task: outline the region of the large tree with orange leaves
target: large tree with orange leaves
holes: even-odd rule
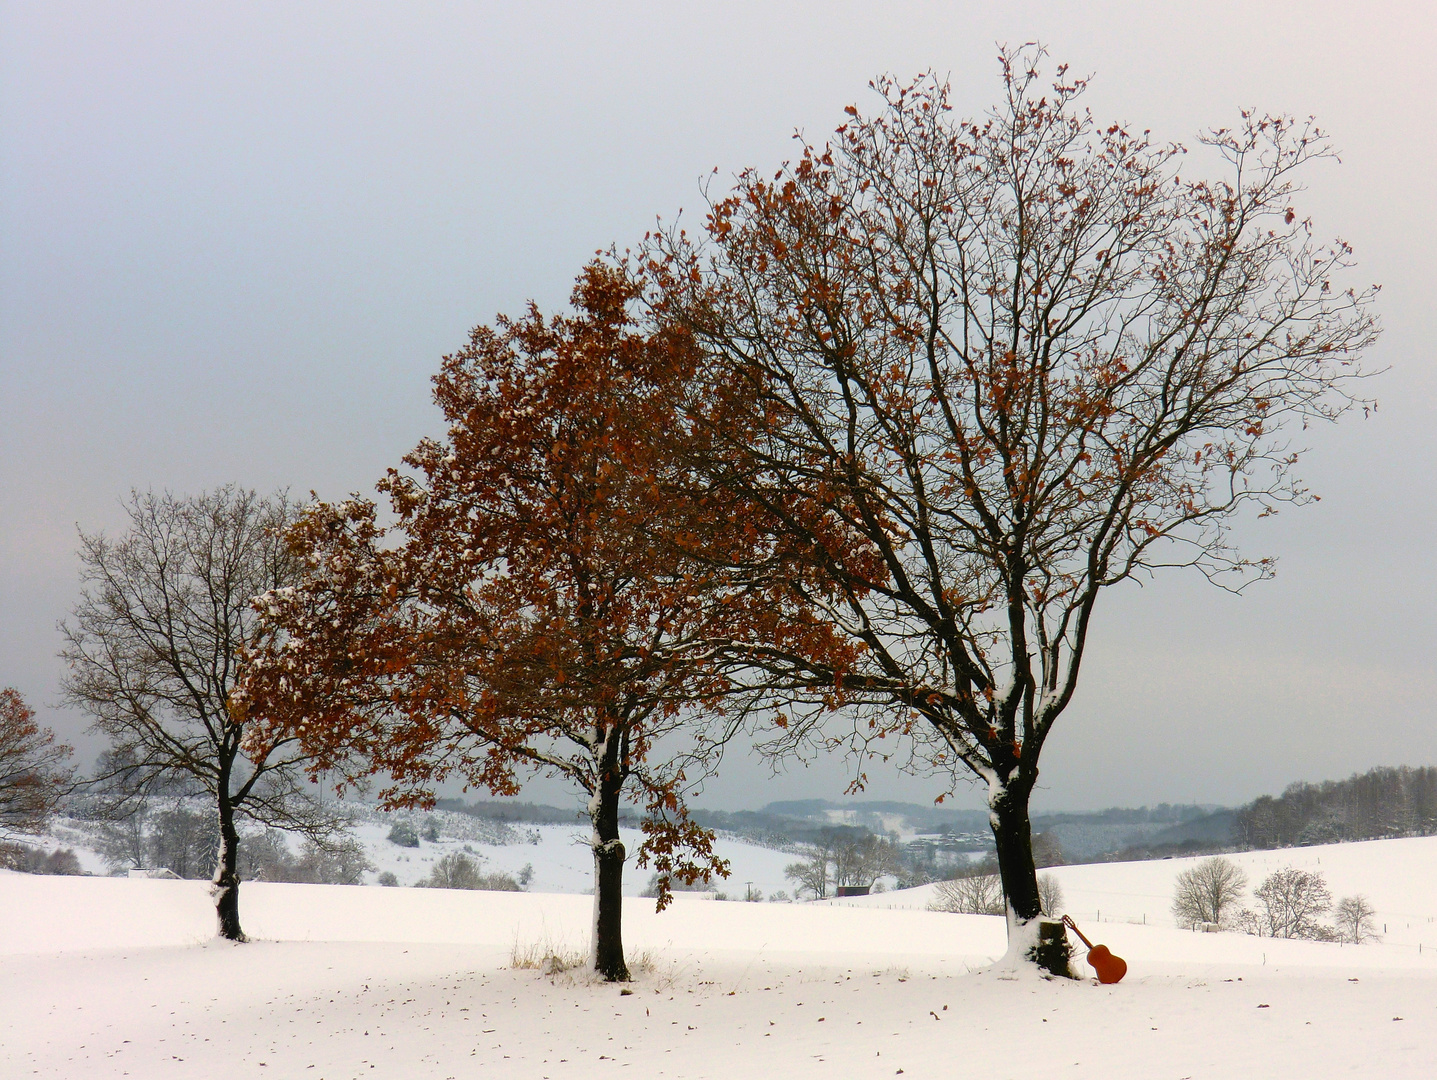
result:
[[[726,872],[708,833],[687,818],[684,783],[717,759],[709,716],[743,687],[732,678],[733,658],[762,642],[843,667],[845,653],[824,621],[793,593],[782,547],[760,543],[761,523],[725,490],[706,490],[685,463],[704,455],[680,409],[692,382],[695,355],[685,330],[641,333],[630,319],[636,288],[619,269],[595,262],[577,280],[572,314],[545,318],[537,311],[475,330],[467,348],[445,359],[434,392],[448,425],[447,440],[426,440],[379,484],[396,520],[386,531],[367,498],[313,507],[291,536],[310,569],[303,583],[259,600],[269,633],[244,694],[265,738],[296,735],[321,767],[388,777],[382,798],[391,805],[432,802],[435,786],[453,778],[500,794],[514,793],[527,770],[560,775],[588,794],[597,899],[592,955],[596,971],[611,981],[628,979],[620,930],[624,849],[618,825],[621,800],[637,800],[645,809],[639,862],[654,861],[663,884]]]
[[[1060,68],[1053,84],[1039,76],[1040,49],[1003,53],[1003,98],[985,118],[958,120],[940,81],[880,82],[875,116],[854,109],[827,147],[810,147],[775,176],[748,171],[711,212],[702,244],[676,233],[655,237],[647,261],[658,316],[689,331],[705,354],[707,393],[694,398],[695,415],[724,415],[712,477],[762,506],[834,585],[826,615],[863,656],[849,671],[820,672],[773,649],[760,659],[767,669],[846,693],[860,722],[851,734],[861,750],[907,744],[904,760],[965,774],[986,786],[1015,953],[1034,951],[1040,907],[1027,812],[1044,744],[1075,693],[1097,601],[1107,588],[1167,566],[1189,566],[1234,589],[1271,573],[1270,560],[1244,558],[1229,542],[1234,518],[1306,501],[1290,430],[1349,409],[1359,356],[1376,334],[1369,292],[1338,284],[1351,261],[1346,244],[1323,244],[1294,208],[1296,175],[1328,148],[1313,124],[1253,115],[1203,138],[1204,159],[1222,171],[1213,181],[1178,176],[1183,151],[1117,125],[1098,127],[1080,103],[1085,84]],[[818,521],[846,541],[835,549],[813,530]],[[1062,950],[1041,962],[1066,971]],[[742,445],[722,436],[745,429]]]

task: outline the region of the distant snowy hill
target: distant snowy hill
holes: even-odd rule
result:
[[[482,859],[482,869],[518,877],[527,867],[530,892],[583,893],[592,889],[593,860],[589,846],[590,829],[583,825],[500,823],[446,810],[412,815],[420,823],[432,818],[438,825],[439,838],[435,841],[421,840],[418,849],[400,847],[386,840],[394,816],[376,812],[363,816],[354,830],[375,870],[366,879],[373,883],[385,871],[393,872],[401,885],[412,885],[427,877],[433,864],[451,852],[462,851]],[[729,878],[714,882],[714,888],[742,897],[748,889],[761,891],[765,897],[793,887],[784,877],[784,867],[795,860],[796,855],[721,835],[714,846],[718,855],[730,863]],[[625,895],[637,896],[648,885],[652,870],[637,867],[633,858],[644,838],[638,829],[623,828],[620,835],[631,856],[625,870]]]
[[[1335,900],[1350,894],[1364,894],[1377,910],[1377,929],[1385,945],[1399,953],[1430,953],[1437,957],[1437,837],[1419,837],[1233,853],[1226,856],[1242,868],[1249,878],[1247,905],[1254,906],[1250,893],[1272,872],[1289,866],[1322,874]],[[1053,875],[1062,887],[1065,911],[1081,922],[1174,927],[1171,906],[1176,875],[1202,860],[1198,857],[1052,867],[1041,872]],[[934,898],[934,884],[874,896],[826,900],[824,904],[894,909],[925,910]]]
[[[354,833],[373,869],[364,874],[364,884],[375,885],[384,873],[392,873],[400,886],[412,886],[426,879],[435,863],[450,853],[463,852],[479,860],[484,873],[500,873],[527,880],[530,892],[585,893],[591,890],[593,862],[589,847],[590,828],[582,824],[535,824],[499,821],[445,809],[388,813],[370,807],[353,806]],[[783,870],[797,855],[721,833],[714,847],[718,855],[729,862],[729,877],[715,881],[712,888],[737,897],[759,894],[766,898],[792,887]],[[124,870],[109,864],[99,849],[94,827],[73,818],[55,818],[45,835],[15,837],[17,841],[48,851],[73,849],[85,873],[101,876]],[[644,836],[638,829],[624,828],[620,834],[631,856],[625,875],[625,895],[636,896],[647,887],[653,870],[636,866],[635,858]],[[417,847],[402,846],[387,839],[395,824],[409,823],[419,836]],[[423,839],[426,831],[437,839]]]

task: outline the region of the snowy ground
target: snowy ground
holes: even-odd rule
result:
[[[95,1077],[685,1077],[1052,1077],[1213,1078],[1430,1077],[1437,1057],[1437,955],[1428,940],[1437,911],[1437,840],[1409,840],[1246,855],[1256,871],[1320,858],[1335,893],[1363,890],[1390,926],[1385,942],[1357,947],[1183,932],[1163,924],[1172,878],[1187,861],[1073,867],[1057,870],[1080,921],[1101,897],[1104,921],[1090,925],[1131,967],[1119,986],[1043,980],[984,968],[1004,948],[1001,919],[926,912],[923,891],[870,898],[865,905],[724,903],[684,896],[660,916],[643,900],[626,903],[625,929],[630,955],[646,964],[630,995],[572,973],[551,976],[510,966],[515,947],[574,948],[584,942],[591,903],[583,896],[246,883],[241,902],[252,945],[215,943],[203,883],[0,875],[0,1076]]]

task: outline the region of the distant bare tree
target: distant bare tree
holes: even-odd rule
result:
[[[1330,892],[1321,873],[1288,867],[1271,874],[1254,892],[1263,909],[1259,916],[1261,930],[1267,937],[1327,940],[1334,935],[1332,928],[1319,921],[1332,907]]]
[[[939,882],[936,887],[934,900],[929,904],[930,910],[966,914],[997,915],[1004,914],[1005,906],[1000,876],[995,874],[980,874]]]
[[[167,868],[182,879],[202,879],[215,875],[219,852],[219,839],[215,830],[213,817],[187,805],[186,801],[176,800],[174,804],[148,814],[150,830],[147,840],[147,859],[145,865],[156,868]]]
[[[830,850],[825,847],[810,845],[808,857],[800,861],[789,864],[785,869],[785,877],[795,882],[795,893],[800,896],[805,892],[815,899],[822,899],[828,896]]]
[[[1223,924],[1225,919],[1230,919],[1248,884],[1247,874],[1236,864],[1223,856],[1214,856],[1177,875],[1172,911],[1177,925],[1189,927],[1201,923]]]
[[[478,863],[465,854],[456,852],[445,856],[435,863],[428,879],[423,884],[435,888],[472,890],[480,888],[480,872]]]
[[[500,873],[484,873],[480,868],[480,860],[462,852],[454,852],[435,862],[428,879],[420,884],[432,888],[502,891],[521,891],[521,886],[513,877]]]
[[[25,873],[51,875],[80,875],[83,871],[77,856],[72,849],[62,849],[51,852],[17,843],[0,841],[0,868]]]
[[[1041,874],[1038,878],[1038,889],[1042,914],[1049,918],[1056,918],[1062,914],[1064,906],[1064,897],[1060,882],[1051,874]]]
[[[244,837],[241,847],[238,869],[243,880],[284,881],[293,857],[284,833],[279,829],[264,828]]]
[[[833,846],[834,868],[834,885],[840,886],[872,887],[877,880],[885,875],[896,874],[902,869],[901,851],[894,841],[869,833],[846,834],[836,839]]]
[[[242,876],[247,879],[274,882],[362,885],[364,872],[373,869],[361,844],[351,836],[339,836],[321,843],[307,839],[296,856],[284,833],[276,829],[264,829],[243,836],[240,865]]]
[[[361,843],[352,836],[330,837],[322,841],[311,839],[305,840],[290,880],[326,884],[362,885],[364,872],[374,869]]]
[[[147,866],[149,862],[148,831],[148,807],[137,801],[124,808],[125,812],[114,815],[112,820],[101,820],[92,827],[92,844],[105,860],[112,872]]]
[[[41,829],[70,783],[71,771],[65,764],[71,753],[70,747],[56,742],[53,731],[36,723],[34,714],[15,688],[0,689],[0,836],[6,831],[32,832]]]
[[[1357,944],[1376,939],[1375,926],[1373,919],[1376,912],[1366,897],[1360,894],[1342,898],[1334,910],[1334,918],[1339,931],[1346,941]]]
[[[1059,838],[1051,831],[1046,831],[1032,836],[1032,850],[1035,867],[1039,869],[1052,866],[1063,865],[1066,861]]]
[[[291,739],[242,750],[248,717],[231,697],[256,616],[249,601],[260,593],[290,585],[301,570],[279,533],[294,519],[296,507],[283,493],[269,498],[231,485],[196,497],[132,493],[127,505],[130,531],[115,541],[102,534],[80,534],[83,590],[70,622],[62,625],[69,671],[63,686],[67,700],[93,718],[93,730],[110,738],[112,770],[95,781],[111,785],[117,803],[138,802],[158,791],[191,791],[213,800],[217,818],[214,893],[221,936],[244,941],[238,910],[238,817],[325,840],[342,824],[301,788],[304,759]]]

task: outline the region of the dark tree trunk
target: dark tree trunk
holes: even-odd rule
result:
[[[227,798],[221,797],[218,806],[220,841],[212,893],[215,900],[219,935],[226,939],[238,942],[246,941],[239,919],[239,876],[237,870],[239,838],[235,824],[233,807]]]
[[[1014,772],[1000,792],[990,798],[990,822],[994,836],[1000,876],[1008,911],[1010,943],[1018,943],[1025,957],[1053,975],[1071,978],[1072,974],[1069,964],[1070,954],[1065,935],[1060,932],[1044,932],[1037,878],[1032,849],[1029,803],[1032,781]]]
[[[619,834],[618,809],[622,780],[607,776],[602,779],[591,805],[595,867],[595,894],[592,966],[607,982],[627,982],[631,977],[624,958],[622,938],[622,876],[626,853]]]

